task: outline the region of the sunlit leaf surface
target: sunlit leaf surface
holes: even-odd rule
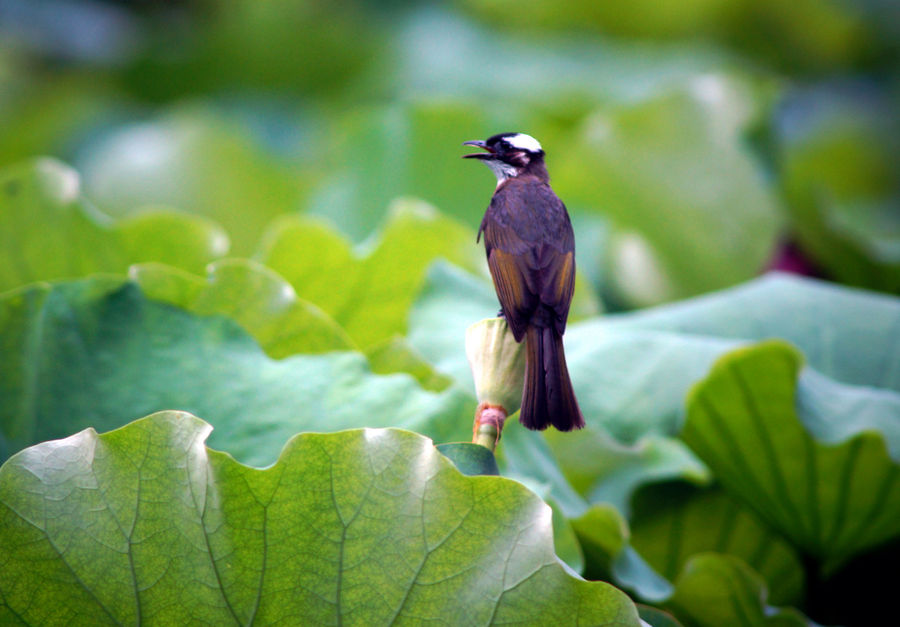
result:
[[[464,477],[425,438],[404,431],[371,429],[298,436],[287,443],[276,464],[262,471],[241,465],[225,454],[203,446],[211,427],[189,414],[164,411],[99,437],[93,429],[22,451],[0,469],[0,560],[4,565],[0,611],[3,622],[105,624],[148,622],[178,624],[200,621],[208,623],[408,624],[444,620],[463,611],[476,624],[537,622],[547,624],[638,626],[637,612],[627,596],[605,583],[583,581],[568,574],[554,555],[549,507],[517,483],[497,477]]]

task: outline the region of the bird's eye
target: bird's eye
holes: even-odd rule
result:
[[[511,145],[508,141],[504,140],[500,142],[500,147],[504,150],[509,150],[513,147]]]

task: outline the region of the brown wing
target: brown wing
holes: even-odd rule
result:
[[[564,330],[574,288],[575,263],[574,258],[574,237],[569,219],[563,204],[546,184],[512,179],[496,193],[482,223],[480,232],[484,233],[489,267],[503,311],[517,340],[521,340],[529,324],[541,326],[555,326],[561,334]]]

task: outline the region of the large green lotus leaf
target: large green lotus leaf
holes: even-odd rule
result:
[[[2,622],[92,624],[154,623],[167,624],[207,623],[406,624],[446,620],[465,608],[465,622],[615,625],[638,625],[637,612],[627,596],[605,583],[585,581],[569,575],[554,555],[549,508],[521,485],[499,477],[465,477],[423,437],[399,430],[363,429],[331,434],[302,434],[290,440],[273,466],[262,471],[238,464],[228,455],[203,446],[211,426],[183,412],[162,412],[100,436],[91,428],[63,440],[36,445],[9,460],[0,471],[0,563],[4,565],[0,589]]]
[[[281,163],[253,141],[245,129],[206,108],[191,105],[177,108],[153,121],[121,127],[95,143],[80,164],[88,192],[101,206],[117,215],[128,215],[135,206],[161,203],[211,218],[224,227],[232,241],[234,254],[248,256],[255,250],[266,227],[275,216],[300,210],[304,194],[302,173]]]
[[[798,380],[802,359],[795,349],[777,340],[735,350],[718,360],[709,375],[691,390],[682,438],[713,471],[724,487],[802,550],[820,559],[827,573],[855,554],[900,535],[900,490],[896,489],[900,472],[900,393],[866,387],[836,389],[825,382],[804,386],[802,377]]]
[[[773,337],[785,339],[800,349],[810,367],[835,380],[855,385],[864,385],[900,391],[900,351],[895,350],[900,326],[900,299],[893,297],[816,280],[778,273],[772,273],[737,287],[678,303],[629,314],[611,316],[577,325],[578,332],[597,336],[622,331],[653,330],[688,336],[693,341],[696,336],[713,336],[730,340],[760,340]]]
[[[795,95],[785,104],[779,141],[782,183],[793,219],[792,226],[804,250],[821,267],[840,281],[896,293],[900,290],[900,176],[896,138],[900,132],[895,113],[896,103],[867,91],[862,95],[853,95],[849,89],[836,93],[824,89]]]
[[[719,289],[753,278],[768,261],[781,225],[777,201],[741,134],[757,108],[752,90],[744,83],[713,74],[693,78],[676,87],[635,102],[605,105],[587,118],[558,159],[562,162],[554,171],[555,185],[570,203],[609,215],[621,236],[613,239],[611,253],[611,279],[618,295],[629,303],[647,305]]]
[[[822,387],[821,375],[827,375],[842,402],[850,402],[855,395],[836,382],[900,391],[900,351],[896,350],[897,330],[900,326],[900,299],[809,279],[774,273],[737,287],[674,304],[623,314],[614,314],[570,324],[564,337],[570,374],[589,429],[598,428],[626,442],[635,442],[648,433],[676,434],[682,421],[685,394],[692,384],[704,376],[716,357],[744,342],[774,337],[783,338],[801,348],[811,368],[803,377],[804,387]],[[483,312],[490,312],[492,289],[465,274],[444,266],[435,266],[410,313],[409,341],[427,360],[465,386],[473,385],[464,353],[457,338],[464,336],[465,328]],[[552,442],[561,459],[575,458],[555,446],[574,439],[554,436]]]
[[[0,291],[39,281],[78,277],[97,272],[124,273],[130,264],[145,261],[158,261],[199,273],[207,263],[228,252],[228,239],[220,228],[203,218],[164,210],[147,211],[125,218],[114,220],[95,209],[83,196],[78,174],[58,161],[47,159],[35,159],[0,169]]]
[[[38,285],[10,292],[0,299],[0,450],[3,458],[23,447],[92,426],[101,429],[113,429],[139,416],[165,409],[180,409],[208,416],[216,428],[212,440],[244,462],[262,466],[273,461],[281,444],[292,434],[302,430],[328,431],[361,426],[402,426],[428,435],[439,441],[468,440],[475,400],[454,387],[440,394],[424,391],[408,374],[382,376],[372,374],[362,353],[347,352],[293,356],[274,361],[237,323],[221,315],[202,316],[146,298],[137,285],[118,278],[95,278],[52,286]]]
[[[767,582],[771,601],[777,605],[794,605],[803,600],[804,570],[796,551],[750,510],[719,489],[701,489],[682,482],[672,482],[644,487],[635,493],[630,521],[630,543],[654,569],[669,580],[674,581],[692,556],[707,552],[738,556]]]
[[[676,434],[683,418],[684,398],[691,384],[704,377],[715,358],[743,342],[780,336],[801,348],[810,367],[801,377],[801,389],[830,387],[834,403],[858,402],[860,396],[842,383],[900,391],[900,353],[896,349],[897,330],[900,326],[900,299],[781,274],[772,274],[731,289],[682,302],[633,313],[609,316],[571,325],[565,337],[572,383],[590,425],[600,425],[622,441],[633,442],[648,433]],[[555,446],[565,438],[551,440],[560,459],[572,458],[567,452]]]
[[[255,262],[243,259],[228,259],[215,262],[208,267],[206,279],[157,263],[134,265],[129,271],[129,277],[139,285],[146,296],[153,300],[166,302],[201,315],[221,314],[230,317],[251,333],[269,356],[277,359],[300,353],[310,354],[353,349],[353,343],[340,326],[315,305],[297,298],[293,288],[274,272]]]

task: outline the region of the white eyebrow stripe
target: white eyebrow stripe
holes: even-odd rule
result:
[[[541,145],[536,139],[529,135],[522,133],[519,133],[505,138],[513,147],[531,152],[538,152],[542,151]]]

